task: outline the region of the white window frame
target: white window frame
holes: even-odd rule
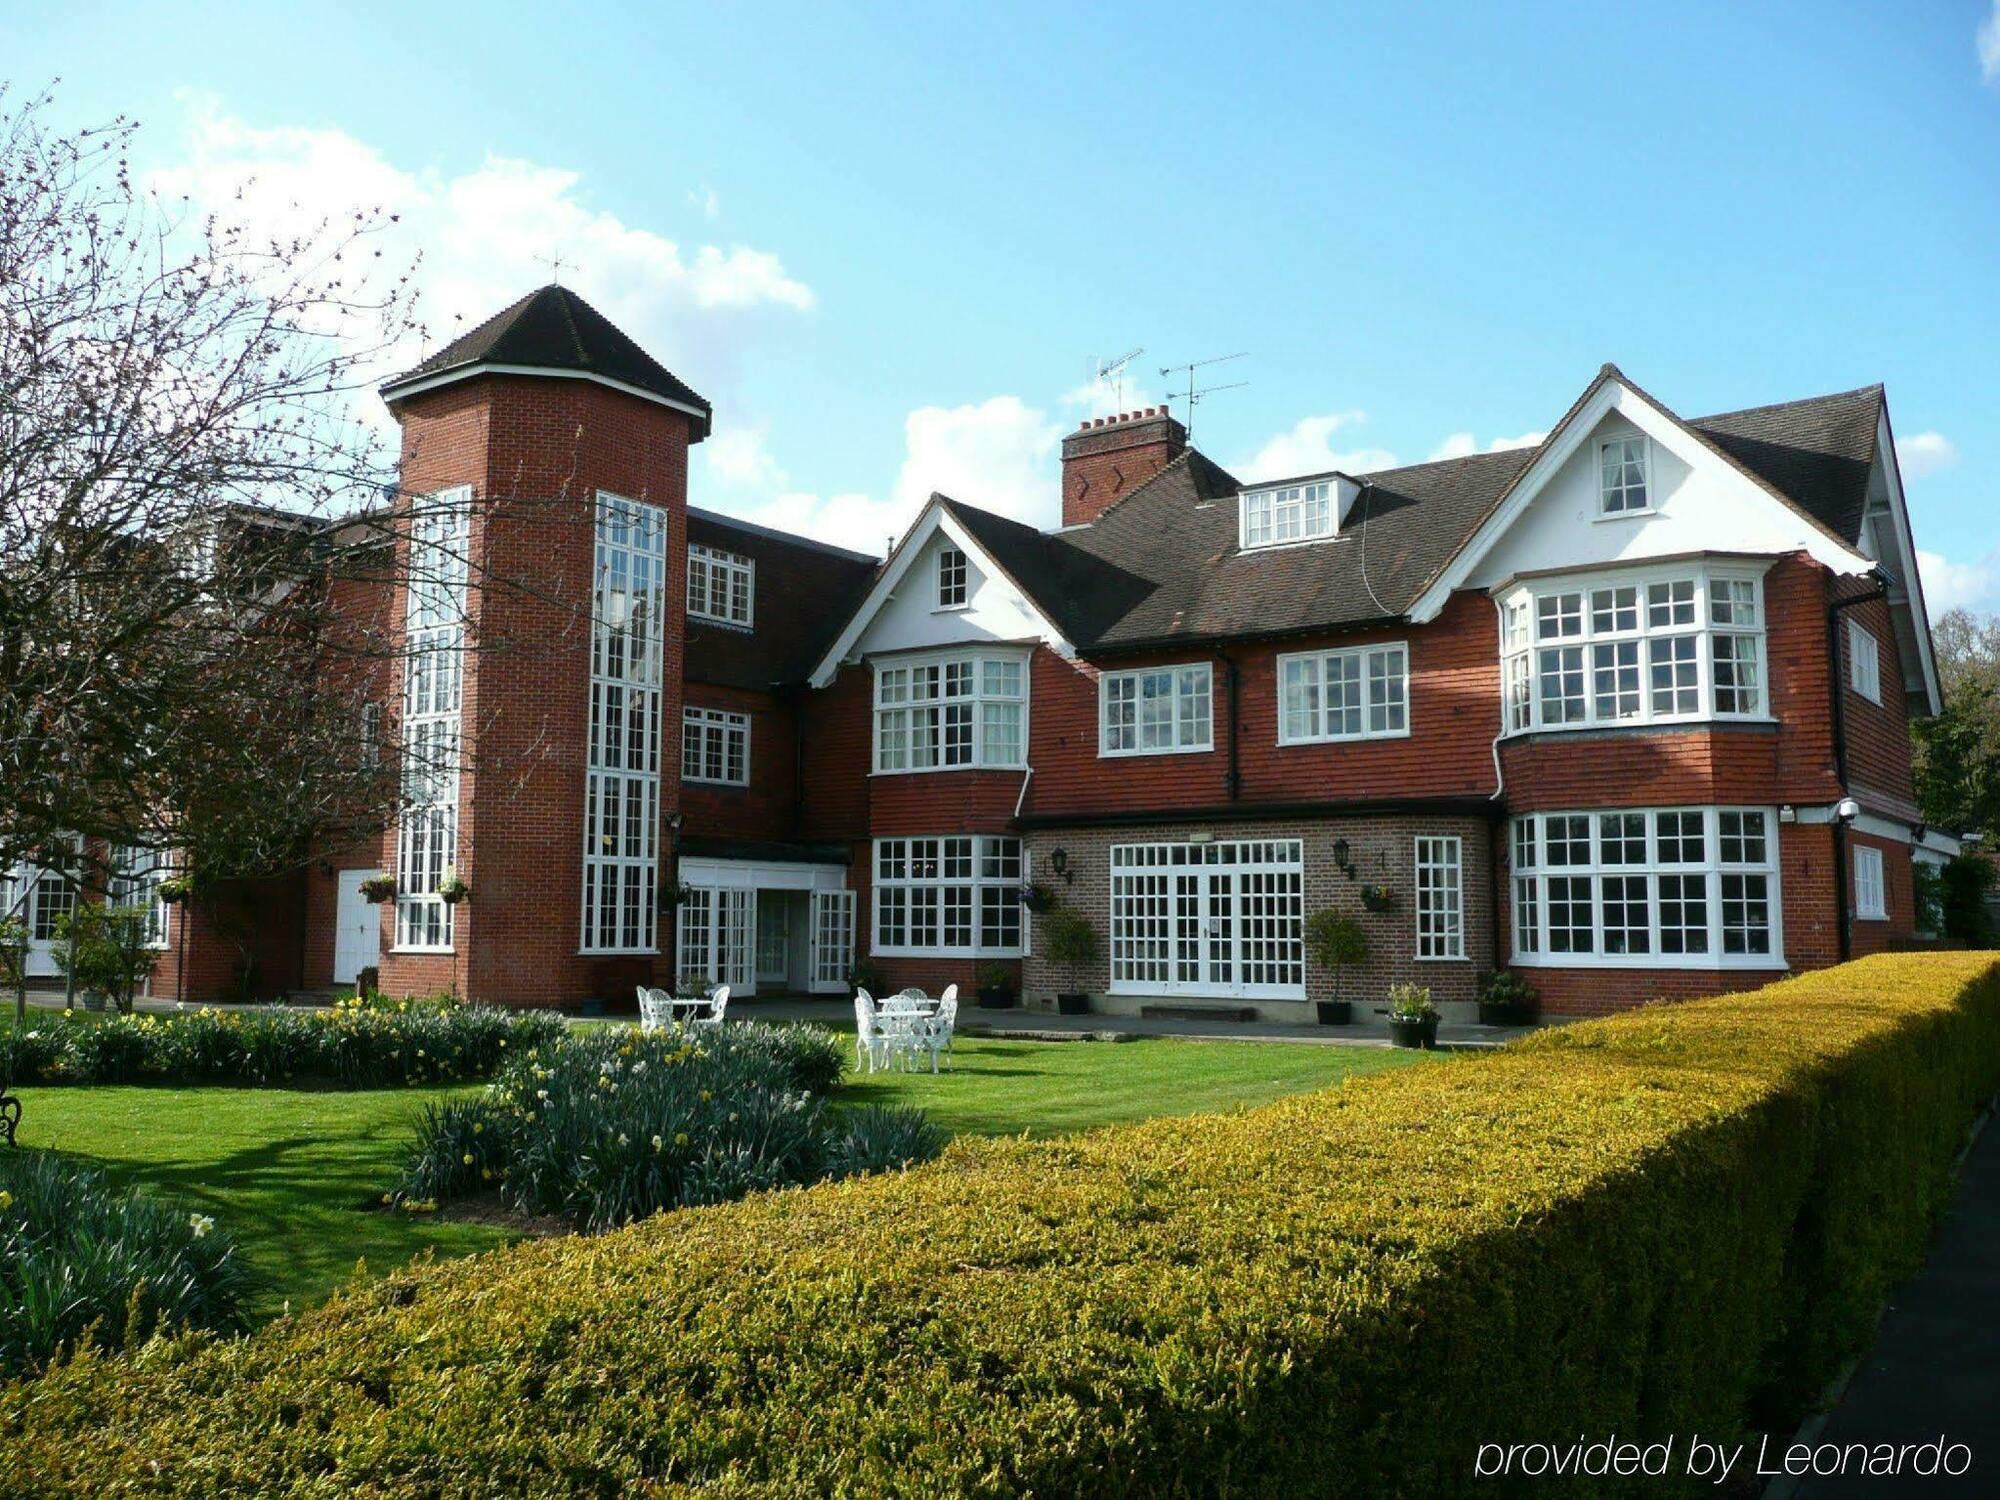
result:
[[[1885,863],[1882,851],[1874,846],[1856,843],[1852,846],[1854,916],[1861,920],[1888,920]]]
[[[1029,916],[1020,898],[1027,867],[1020,839],[1012,835],[904,835],[875,840],[871,862],[871,953],[885,957],[966,958],[1017,958],[1027,950]],[[969,942],[955,944],[944,939],[960,922]],[[931,929],[937,941],[912,941],[918,927]],[[1014,940],[1005,940],[1011,926]]]
[[[666,597],[672,517],[664,507],[599,490],[597,495],[591,621],[591,658],[579,953],[649,955],[657,952],[660,812]]]
[[[1873,633],[1852,619],[1847,620],[1848,672],[1850,686],[1857,694],[1878,705],[1882,702],[1879,641]]]
[[[380,763],[382,736],[382,703],[375,701],[361,704],[358,731],[359,735],[361,764],[365,769],[376,769]]]
[[[147,914],[146,947],[157,951],[170,948],[173,907],[159,899],[159,887],[172,873],[172,860],[167,852],[149,847],[121,846],[113,851],[112,863],[114,872],[107,889],[107,900],[112,906],[143,909]]]
[[[1275,663],[1279,746],[1348,741],[1405,738],[1411,734],[1410,652],[1406,641],[1394,641],[1312,652],[1280,654]],[[1359,663],[1353,679],[1360,685],[1361,729],[1357,732],[1328,732],[1327,685],[1337,664],[1344,683],[1349,662]],[[1311,723],[1304,732],[1294,731],[1292,698],[1294,671],[1311,677],[1311,681],[1298,684],[1311,701],[1302,711]],[[1386,721],[1399,710],[1401,723],[1375,728],[1378,712]],[[1395,670],[1376,671],[1377,659],[1395,662]],[[1401,684],[1396,695],[1386,690],[1390,682]]]
[[[747,787],[751,781],[751,716],[746,713],[684,705],[681,778],[684,783]],[[710,763],[709,750],[719,741],[723,775],[709,775],[706,769]],[[730,774],[732,747],[738,750],[736,762],[741,774]],[[689,770],[691,748],[695,770]]]
[[[1686,970],[1769,970],[1786,968],[1777,809],[1726,805],[1688,805],[1628,808],[1565,809],[1517,816],[1509,826],[1512,963],[1525,967]],[[1607,952],[1607,931],[1624,934],[1627,943],[1641,930],[1628,924],[1606,927],[1606,879],[1642,881],[1646,908],[1645,951]],[[1589,909],[1588,950],[1558,950],[1553,946],[1554,881],[1581,882]],[[1744,913],[1756,900],[1747,881],[1762,879],[1767,951],[1730,951],[1731,912]],[[1724,818],[1760,820],[1762,856],[1754,860],[1741,857],[1748,845],[1742,837],[1724,837]],[[1701,927],[1664,921],[1663,901],[1701,903]],[[1702,933],[1702,951],[1663,952],[1662,932]],[[1701,818],[1701,857],[1690,857],[1681,815]],[[1557,844],[1583,851],[1583,859],[1554,859],[1550,825],[1559,823]],[[1612,835],[1608,820],[1642,819],[1637,849],[1623,826]],[[1693,891],[1662,898],[1665,881],[1701,883]],[[1572,843],[1573,820],[1582,820],[1581,839]],[[1617,854],[1607,855],[1607,843],[1616,842]],[[1665,814],[1676,821],[1662,827]]]
[[[871,762],[873,775],[903,775],[974,769],[1024,769],[1028,756],[1031,660],[1027,652],[984,649],[884,658],[875,661]],[[1011,759],[989,753],[989,747],[1002,741],[999,732],[1011,715],[1016,726],[1016,752]],[[965,758],[947,759],[961,735],[954,714],[964,709]],[[934,760],[917,765],[919,745],[928,740]],[[1008,692],[994,684],[1010,675],[1018,682],[1019,692]],[[963,691],[953,691],[954,679],[963,683]]]
[[[1420,961],[1461,961],[1466,960],[1463,838],[1458,835],[1416,835],[1413,848],[1415,901],[1416,959]]]
[[[1109,993],[1116,995],[1179,995],[1238,999],[1305,1000],[1303,840],[1246,838],[1233,840],[1115,845],[1110,849]]]
[[[1707,722],[1772,722],[1767,636],[1768,620],[1761,569],[1714,565],[1592,571],[1523,581],[1497,596],[1504,735]],[[1718,709],[1726,694],[1755,698],[1751,708]],[[1555,707],[1575,703],[1576,717],[1552,717]],[[1717,671],[1718,654],[1727,658],[1728,672]]]
[[[686,588],[686,609],[689,616],[748,630],[754,629],[756,559],[698,543],[688,544],[688,568]],[[720,608],[716,607],[720,592]]]
[[[1099,758],[1112,758],[1209,752],[1214,748],[1213,722],[1214,704],[1212,663],[1198,662],[1102,672],[1099,678]],[[1144,705],[1165,699],[1169,706],[1164,726],[1157,720],[1149,726],[1144,717]],[[1140,743],[1147,727],[1165,728],[1171,733],[1171,743],[1151,746]],[[1119,709],[1128,705],[1124,695],[1129,691],[1130,723],[1123,722]],[[1121,738],[1128,732],[1132,739],[1131,745],[1113,745],[1114,737]],[[1157,687],[1149,694],[1148,684],[1164,678],[1164,690]]]
[[[466,598],[472,488],[463,486],[418,499],[410,527],[406,597],[404,695],[401,725],[403,809],[398,818],[395,952],[453,952],[455,908],[436,893],[445,870],[455,867],[458,835]]]
[[[936,593],[934,612],[954,612],[969,608],[970,588],[970,562],[964,550],[954,545],[946,545],[939,548],[934,559],[933,574]]]
[[[1651,441],[1645,434],[1604,436],[1595,445],[1594,452],[1597,460],[1598,520],[1614,520],[1654,514],[1658,509],[1655,496]],[[1638,487],[1643,496],[1642,503],[1633,505],[1622,503],[1632,488],[1624,467],[1632,461],[1625,450],[1637,446],[1640,472]],[[1607,459],[1613,447],[1619,449],[1620,483],[1613,485],[1607,468]],[[1615,492],[1621,503],[1614,507],[1611,502]]]
[[[1239,494],[1239,549],[1249,551],[1328,540],[1339,534],[1337,482],[1330,478],[1318,480],[1298,480],[1246,489]]]

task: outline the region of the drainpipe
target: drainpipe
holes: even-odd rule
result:
[[[1871,592],[1830,602],[1827,612],[1827,627],[1831,733],[1838,802],[1848,798],[1848,772],[1844,704],[1845,682],[1840,623],[1841,612],[1853,606],[1886,597],[1886,590],[1879,586]],[[1839,961],[1846,962],[1852,957],[1852,919],[1848,865],[1848,824],[1837,813],[1831,821]]]
[[[1239,663],[1228,651],[1218,650],[1217,654],[1224,664],[1228,724],[1228,761],[1225,785],[1226,800],[1234,802],[1240,799],[1242,779],[1240,769],[1239,734],[1241,673]]]

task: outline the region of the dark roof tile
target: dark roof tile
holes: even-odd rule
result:
[[[873,557],[793,536],[715,512],[689,508],[688,540],[755,560],[754,629],[746,631],[692,616],[687,621],[685,671],[688,681],[761,690],[804,681],[867,592],[880,565]]]

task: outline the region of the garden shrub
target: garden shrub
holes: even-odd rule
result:
[[[245,1327],[244,1304],[254,1280],[243,1265],[230,1235],[207,1216],[136,1192],[117,1192],[96,1172],[47,1153],[22,1151],[0,1154],[0,1369],[35,1372],[57,1353],[86,1341],[100,1351],[135,1346],[156,1334],[188,1328],[232,1333]]]
[[[0,1076],[16,1085],[153,1083],[233,1083],[265,1085],[314,1082],[356,1087],[475,1080],[490,1076],[506,1057],[563,1035],[566,1023],[555,1013],[512,1011],[440,999],[371,1006],[349,1001],[329,1011],[197,1012],[114,1017],[95,1022],[57,1014],[27,1029],[0,1033]]]
[[[496,1191],[511,1208],[593,1230],[613,1228],[664,1209],[728,1202],[753,1191],[803,1184],[831,1175],[901,1166],[936,1155],[943,1135],[914,1109],[880,1109],[845,1115],[830,1111],[822,1098],[842,1070],[842,1045],[823,1028],[750,1025],[696,1032],[646,1034],[622,1028],[570,1035],[511,1060],[483,1097],[431,1106],[424,1115],[406,1174],[394,1197],[406,1205],[434,1205],[484,1191]]]
[[[1493,1487],[1472,1477],[1478,1442],[1675,1433],[1719,1437],[1792,1413],[1864,1339],[1884,1291],[1916,1262],[1969,1121],[2000,1082],[2000,973],[1991,954],[1882,955],[1738,996],[1665,1006],[1543,1033],[1489,1056],[1380,1074],[1236,1115],[1167,1119],[1060,1140],[957,1140],[931,1165],[649,1219],[609,1235],[535,1240],[471,1260],[415,1267],[237,1341],[183,1340],[127,1362],[84,1358],[0,1399],[0,1463],[21,1492],[316,1493],[640,1493],[711,1486],[741,1493],[1449,1495]]]

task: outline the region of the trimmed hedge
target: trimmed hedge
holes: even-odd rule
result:
[[[658,1217],[606,1236],[553,1239],[397,1274],[238,1341],[181,1338],[124,1361],[88,1357],[0,1395],[0,1471],[22,1493],[613,1493],[710,1485],[738,1492],[1449,1494],[1470,1491],[1477,1442],[1740,1430],[1759,1417],[1792,1413],[1864,1336],[1883,1291],[1916,1261],[1970,1118],[2000,1082],[2000,971],[1991,955],[1882,956],[1745,995],[1664,1007],[1542,1034],[1491,1057],[1402,1070],[1238,1115],[1168,1120],[1053,1142],[959,1141],[930,1166]]]
[[[0,1076],[15,1087],[56,1084],[221,1083],[268,1085],[319,1082],[350,1088],[475,1080],[490,1076],[511,1055],[558,1040],[568,1029],[561,1015],[545,1011],[513,1011],[445,999],[370,1003],[349,1000],[327,1011],[271,1010],[225,1012],[209,1009],[166,1015],[117,1016],[98,1022],[71,1019],[63,1011],[24,1030],[0,1032]]]

